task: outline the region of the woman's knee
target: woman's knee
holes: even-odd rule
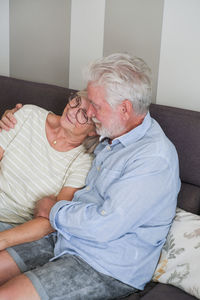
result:
[[[2,250],[4,251],[0,251],[0,285],[1,285],[17,275],[19,275],[21,272],[19,268],[13,259],[10,255],[6,250]]]
[[[39,296],[34,287],[29,279],[29,278],[22,274],[20,275],[15,277],[8,281],[0,287],[0,299],[7,300],[11,300],[15,299],[16,300],[28,300],[26,299],[33,300],[41,300]]]

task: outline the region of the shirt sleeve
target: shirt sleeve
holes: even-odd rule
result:
[[[124,173],[106,189],[101,205],[94,202],[82,203],[81,201],[73,202],[60,201],[52,209],[50,215],[50,221],[53,227],[68,239],[72,236],[84,239],[91,240],[98,242],[107,242],[119,238],[124,235],[136,230],[143,230],[147,223],[151,226],[171,224],[171,217],[175,212],[177,191],[179,190],[177,180],[172,173],[167,161],[160,157],[154,158],[151,157],[137,162],[137,167],[134,162],[129,165]],[[162,219],[158,220],[160,215],[162,215]],[[156,220],[154,221],[156,215]]]
[[[68,175],[66,178],[64,185],[65,187],[68,186],[76,188],[81,188],[85,186],[85,180],[88,173],[91,167],[91,166],[93,159],[93,155],[85,153],[81,153],[74,161],[71,167]]]
[[[14,128],[9,130],[9,131],[2,130],[0,133],[0,146],[5,150],[15,137],[16,137],[24,123],[28,117],[30,113],[30,105],[25,105],[15,113],[15,117],[17,121],[17,123]]]

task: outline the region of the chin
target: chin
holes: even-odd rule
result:
[[[113,139],[122,135],[124,131],[124,127],[118,124],[119,125],[108,128],[101,127],[96,129],[96,131],[100,136],[105,137],[112,139]]]

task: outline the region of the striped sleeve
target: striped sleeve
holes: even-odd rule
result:
[[[17,123],[14,128],[7,131],[4,130],[0,132],[0,146],[5,150],[15,137],[16,137],[24,123],[28,117],[31,111],[29,107],[29,105],[25,105],[19,110],[15,113],[15,118],[17,119]]]
[[[93,159],[93,155],[85,153],[82,153],[78,158],[77,157],[70,168],[69,175],[69,177],[68,175],[65,181],[64,186],[68,186],[76,188],[82,188],[85,184],[85,180],[88,173],[91,167],[91,166]]]

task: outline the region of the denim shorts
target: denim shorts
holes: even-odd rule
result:
[[[79,257],[75,255],[65,254],[58,258],[52,261],[48,261],[54,257],[55,234],[52,234],[37,241],[16,246],[6,249],[15,261],[22,272],[30,279],[41,299],[44,300],[50,299],[55,300],[95,300],[118,299],[138,291],[132,287],[120,281],[97,271]],[[0,222],[0,232],[1,230],[1,224]]]

